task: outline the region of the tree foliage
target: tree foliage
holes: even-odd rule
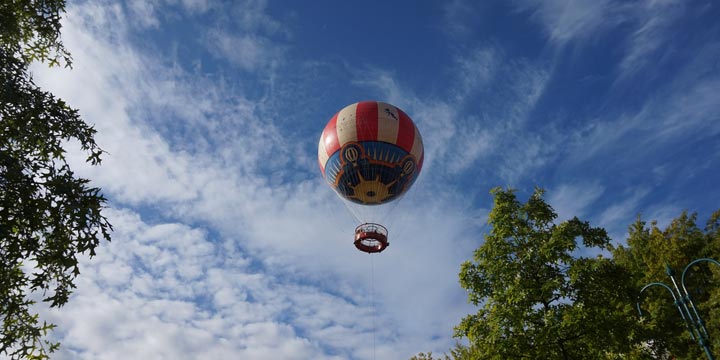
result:
[[[654,221],[649,225],[639,217],[629,228],[629,235],[626,245],[613,249],[613,256],[616,262],[628,270],[637,291],[647,284],[654,282],[662,282],[674,289],[673,283],[666,271],[668,267],[674,271],[677,283],[681,288],[681,275],[686,266],[696,259],[703,258],[720,259],[720,211],[716,211],[710,218],[704,230],[696,226],[697,214],[682,213],[663,230]],[[669,292],[661,287],[647,288],[640,301],[644,315],[642,340],[658,358],[691,359],[703,359],[705,355],[698,343],[692,339]],[[704,321],[710,335],[712,353],[720,356],[720,266],[704,263],[698,263],[686,272],[686,285],[691,297]],[[638,316],[636,309],[627,310],[627,317]]]
[[[65,10],[65,0],[8,0],[0,2],[0,45],[7,53],[20,56],[23,61],[27,63],[34,61],[48,62],[50,66],[58,65],[62,62],[69,66],[72,61],[69,53],[65,48],[60,37],[61,33],[61,15]]]
[[[432,352],[424,353],[419,353],[409,359],[410,360],[473,360],[479,358],[479,350],[473,346],[466,346],[460,343],[456,343],[455,347],[449,350],[449,354],[447,353],[442,355],[442,357],[438,357],[434,356]]]
[[[64,1],[27,0],[23,1],[4,1],[0,5],[0,254],[0,354],[14,359],[25,358],[36,359],[47,358],[59,345],[48,340],[46,335],[55,325],[40,322],[38,314],[33,312],[34,299],[41,299],[52,307],[59,307],[67,302],[78,273],[78,254],[93,255],[102,238],[110,239],[111,226],[101,212],[106,201],[98,188],[92,187],[87,179],[77,177],[66,162],[64,144],[76,141],[88,155],[87,162],[98,165],[102,151],[94,141],[95,130],[79,118],[78,111],[35,85],[28,71],[29,60],[48,61],[51,66],[64,59],[69,65],[69,56],[59,39],[60,14],[64,9]]]
[[[636,337],[636,318],[623,317],[625,308],[630,306],[637,292],[624,268],[618,266],[610,259],[600,256],[590,256],[607,248],[610,241],[604,229],[593,226],[576,218],[556,224],[557,213],[542,199],[543,191],[537,188],[526,203],[521,203],[512,190],[493,189],[494,206],[489,216],[490,232],[485,237],[485,242],[475,251],[473,259],[461,265],[460,285],[467,290],[469,301],[479,307],[478,313],[466,316],[455,329],[455,335],[469,339],[476,359],[591,359],[618,358],[634,351],[640,354],[640,349],[633,348],[632,342]]]
[[[489,216],[490,231],[474,254],[473,260],[463,263],[459,277],[461,286],[468,290],[469,301],[479,307],[478,312],[465,317],[455,329],[455,336],[469,339],[469,346],[458,344],[440,358],[448,360],[491,359],[667,359],[686,360],[707,358],[697,340],[693,340],[670,294],[660,286],[648,288],[639,298],[641,288],[650,283],[664,282],[671,288],[675,287],[667,272],[670,268],[680,289],[683,271],[695,259],[707,258],[720,260],[720,209],[712,214],[703,230],[697,224],[697,214],[682,213],[663,230],[654,222],[648,224],[639,217],[630,226],[625,245],[613,247],[604,231],[576,218],[558,224],[555,212],[542,198],[542,190],[536,190],[526,203],[519,202],[512,190],[493,189],[494,206]],[[685,284],[710,336],[710,349],[716,357],[720,352],[720,266],[702,261],[687,269]],[[431,353],[420,353],[411,359],[424,360],[441,359]],[[645,317],[640,319],[636,305],[640,301]],[[611,253],[612,258],[587,255]]]

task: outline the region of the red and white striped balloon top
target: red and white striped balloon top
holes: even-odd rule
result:
[[[407,114],[397,107],[383,102],[371,101],[364,101],[347,106],[334,115],[323,130],[318,146],[318,160],[323,176],[331,187],[343,198],[364,205],[378,205],[394,200],[404,193],[414,182],[422,167],[424,156],[422,138],[416,126]]]
[[[424,152],[422,138],[417,128],[409,116],[402,110],[390,104],[377,101],[361,101],[347,106],[334,115],[327,124],[322,133],[318,148],[318,158],[320,167],[324,175],[326,163],[330,157],[348,143],[352,142],[375,141],[383,142],[395,145],[412,155],[417,163],[417,172],[421,170],[424,157]]]

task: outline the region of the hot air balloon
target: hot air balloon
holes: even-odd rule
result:
[[[403,196],[416,180],[422,168],[424,155],[422,138],[416,126],[407,114],[400,109],[387,103],[376,101],[361,101],[347,106],[330,118],[321,135],[318,147],[318,160],[323,177],[332,189],[344,200],[355,217],[361,223],[355,230],[354,244],[358,250],[369,253],[380,253],[389,246],[387,228],[374,221],[368,221],[368,214],[376,213],[375,209],[384,207]]]

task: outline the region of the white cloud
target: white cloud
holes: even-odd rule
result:
[[[273,34],[286,31],[282,27],[282,23],[269,15],[267,10],[268,4],[268,0],[245,0],[237,3],[232,9],[233,21],[239,23],[237,24],[247,31]]]
[[[640,203],[645,199],[649,192],[648,189],[639,188],[630,192],[621,200],[607,207],[600,215],[598,221],[598,225],[610,231],[613,231],[620,228],[624,229],[628,224],[628,219],[634,219],[637,214],[640,213]]]
[[[641,214],[641,218],[645,221],[650,222],[654,221],[660,229],[665,229],[676,218],[686,209],[682,209],[675,205],[663,205],[659,204],[651,207]]]
[[[551,42],[558,45],[564,45],[572,41],[585,41],[604,36],[609,31],[622,25],[633,29],[627,38],[618,38],[613,41],[626,45],[623,59],[618,64],[619,69],[618,80],[628,80],[641,70],[654,71],[657,63],[663,61],[665,55],[656,53],[664,48],[665,54],[680,50],[671,43],[670,37],[675,30],[671,27],[684,18],[687,2],[680,0],[647,0],[631,2],[608,0],[518,0],[513,3],[519,12],[530,12],[532,17],[546,32]]]
[[[655,69],[655,64],[661,61],[666,56],[655,53],[662,48],[665,48],[665,52],[678,51],[671,43],[669,37],[672,33],[672,26],[679,20],[684,18],[685,10],[685,1],[667,0],[665,1],[641,1],[635,8],[627,10],[632,16],[637,27],[628,40],[625,56],[619,64],[620,71],[619,79],[623,80],[631,77],[643,69]]]
[[[130,18],[134,20],[135,23],[142,27],[147,28],[156,28],[161,24],[155,13],[155,7],[152,1],[138,0],[132,0],[128,2],[128,7],[130,11]]]
[[[291,326],[279,321],[281,314],[293,305],[294,297],[313,290],[280,283],[264,274],[251,272],[247,259],[226,258],[220,248],[221,244],[207,239],[203,232],[177,223],[149,225],[129,210],[110,210],[109,216],[116,229],[113,242],[104,245],[95,258],[82,261],[78,287],[71,301],[64,307],[46,314],[59,325],[63,347],[57,358],[97,359],[152,358],[203,358],[209,353],[225,358],[239,356],[261,359],[288,358],[334,358],[323,354],[317,344],[298,336]],[[310,309],[324,308],[331,302],[325,301],[305,306]]]
[[[533,0],[520,0],[513,2],[519,11],[528,11],[532,13],[532,17],[536,19],[544,29],[551,41],[562,44],[571,40],[592,37],[594,33],[603,28],[621,23],[624,19],[616,9],[619,5],[613,4],[611,0],[551,0],[547,1]]]
[[[467,254],[446,241],[463,230],[463,217],[451,218],[436,211],[429,212],[423,222],[442,221],[455,231],[448,233],[445,228],[396,229],[402,236],[393,237],[393,250],[375,258],[375,300],[364,287],[369,287],[368,258],[349,250],[349,240],[339,247],[349,251],[334,251],[336,260],[323,254],[303,253],[291,260],[297,261],[308,256],[315,256],[325,261],[290,266],[301,274],[310,270],[335,274],[329,277],[354,284],[353,288],[346,289],[330,286],[340,291],[340,296],[324,292],[329,286],[297,285],[277,277],[283,269],[269,269],[268,273],[253,271],[250,259],[234,252],[225,252],[223,242],[209,239],[204,232],[178,223],[147,224],[130,210],[110,210],[109,215],[116,229],[113,242],[102,247],[95,258],[82,261],[78,287],[69,304],[43,315],[59,325],[58,335],[63,347],[57,358],[92,358],[117,359],[132,355],[138,358],[160,357],[187,358],[205,357],[208,352],[224,357],[249,356],[255,359],[292,358],[313,358],[332,359],[334,352],[340,358],[370,358],[369,342],[372,336],[373,299],[376,304],[376,321],[377,353],[393,358],[426,349],[446,349],[449,345],[443,337],[468,309],[456,303],[464,301],[464,295],[448,277],[454,277],[458,266],[446,267],[440,265],[450,261],[459,265],[458,253]],[[436,314],[418,315],[447,302],[456,304]],[[424,339],[418,343],[407,339]]]
[[[540,131],[528,131],[530,115],[544,93],[551,73],[542,66],[519,60],[509,61],[497,48],[477,48],[456,58],[455,63],[461,65],[452,69],[452,78],[459,79],[457,88],[448,90],[453,94],[451,99],[433,98],[423,98],[402,87],[389,72],[373,69],[356,74],[354,83],[382,91],[388,101],[401,107],[412,116],[422,133],[426,151],[425,169],[440,168],[430,171],[435,174],[458,174],[470,169],[477,170],[477,164],[481,162],[496,175],[493,180],[513,184],[548,162],[562,140],[553,124],[541,127]],[[469,112],[476,115],[468,116]]]
[[[290,183],[274,182],[272,176],[297,166],[301,174],[309,173],[296,159],[274,119],[260,118],[262,104],[245,99],[241,89],[233,89],[169,65],[128,45],[125,32],[131,31],[124,14],[116,7],[105,8],[95,3],[70,7],[64,31],[66,44],[74,52],[75,68],[71,71],[35,69],[36,81],[80,109],[84,119],[96,125],[98,143],[108,151],[100,168],[87,168],[81,154],[72,153],[74,169],[104,189],[116,210],[108,210],[116,229],[112,243],[102,246],[96,258],[84,262],[76,293],[64,308],[47,313],[59,326],[56,335],[64,345],[58,358],[288,358],[371,358],[372,314],[367,258],[353,249],[351,242],[352,220],[338,213],[337,199],[319,178],[305,175]],[[377,306],[377,355],[386,358],[408,357],[423,350],[446,350],[455,342],[448,338],[454,325],[466,311],[464,294],[455,281],[459,265],[479,239],[468,235],[473,227],[453,197],[437,194],[402,210],[405,216],[422,220],[400,223],[392,228],[392,248],[378,257],[375,302]],[[441,308],[442,312],[425,311]]]
[[[577,216],[582,219],[587,210],[602,196],[605,190],[603,186],[597,183],[563,184],[547,190],[547,201],[555,210],[558,215],[558,221],[568,220],[575,216]]]
[[[461,103],[468,100],[469,96],[479,89],[487,88],[491,85],[491,81],[496,77],[502,60],[502,55],[498,54],[498,50],[492,47],[484,47],[474,50],[463,56],[459,56],[455,60],[457,63],[457,69],[455,74],[458,78],[458,84],[457,89],[458,93],[458,97],[457,101]]]
[[[372,359],[370,343],[375,328],[377,358],[406,358],[419,351],[446,351],[454,342],[448,335],[464,314],[472,311],[456,281],[459,266],[481,242],[486,209],[478,210],[471,192],[485,193],[499,181],[511,184],[534,181],[538,170],[567,152],[570,166],[598,156],[667,145],[681,137],[717,135],[716,77],[691,74],[638,111],[598,118],[594,127],[572,139],[553,122],[538,124],[534,112],[543,98],[553,74],[552,65],[507,57],[499,47],[481,46],[455,57],[453,78],[458,86],[431,100],[411,91],[391,72],[380,69],[354,70],[346,63],[350,85],[376,90],[412,115],[423,134],[427,153],[423,174],[409,195],[391,212],[391,248],[371,260],[351,247],[353,221],[317,174],[313,156],[306,154],[317,141],[316,135],[300,140],[276,106],[302,89],[302,84],[279,91],[291,81],[280,72],[286,60],[274,37],[291,37],[278,21],[269,16],[266,1],[236,3],[208,32],[199,34],[213,54],[236,64],[243,76],[231,79],[185,70],[179,62],[158,52],[141,52],[127,41],[137,30],[121,6],[95,2],[71,5],[64,31],[66,43],[76,57],[74,71],[35,69],[37,82],[79,108],[85,120],[96,124],[99,144],[108,151],[101,168],[87,168],[81,155],[73,153],[73,168],[105,189],[115,209],[109,211],[116,230],[113,242],[102,247],[94,260],[84,261],[77,291],[67,307],[44,313],[60,326],[55,335],[64,343],[59,358],[341,358]],[[519,2],[519,8],[531,11],[556,43],[583,38],[625,18],[602,20],[618,9],[600,9],[601,3],[551,1],[543,3]],[[550,201],[562,218],[585,213],[610,191],[604,182],[569,182],[548,189]],[[619,201],[609,200],[598,225],[623,230],[650,192],[637,187]],[[147,24],[166,21],[159,10],[169,3],[155,3],[136,9],[147,16]],[[220,11],[207,1],[182,1],[187,12]],[[204,54],[186,62],[198,63]],[[665,217],[666,210],[650,211]]]
[[[444,2],[443,13],[443,18],[444,18],[442,30],[452,36],[462,36],[469,35],[472,31],[471,24],[475,24],[477,22],[480,15],[473,7],[474,3],[463,0],[453,0],[448,2]]]
[[[275,62],[280,53],[276,47],[268,42],[265,38],[254,35],[238,35],[223,31],[210,31],[207,37],[210,50],[215,53],[217,58],[227,60],[237,65],[246,70],[254,70],[265,67],[272,66]]]
[[[268,4],[266,0],[248,0],[250,1],[235,2],[230,6],[216,12],[216,26],[200,36],[205,39],[204,44],[217,59],[228,61],[247,71],[258,71],[271,69],[282,61],[283,51],[277,39],[290,37],[291,33],[284,25],[267,14]]]
[[[672,89],[678,91],[661,105],[655,106],[659,110],[657,124],[658,130],[655,136],[649,139],[648,142],[655,141],[663,143],[680,138],[716,136],[720,131],[720,127],[716,119],[720,105],[717,101],[716,95],[720,88],[720,77],[714,76],[701,79],[686,78],[681,81],[686,82],[695,82],[690,84],[680,84]],[[649,118],[644,120],[649,122]]]
[[[468,119],[468,124],[453,138],[456,148],[447,149],[450,151],[459,151],[461,155],[450,161],[446,166],[450,174],[458,174],[471,168],[476,162],[491,153],[497,145],[494,135],[490,129],[484,129],[479,121],[473,121],[473,119]]]
[[[181,0],[182,6],[190,12],[197,12],[202,13],[208,10],[212,6],[213,0]]]
[[[647,159],[688,141],[694,141],[715,136],[720,132],[716,116],[720,107],[715,95],[720,89],[720,79],[716,76],[707,76],[692,74],[678,79],[668,84],[652,97],[636,112],[625,113],[614,117],[599,118],[588,125],[584,133],[576,138],[571,146],[570,159],[573,163],[584,162],[594,158],[612,156],[615,163],[623,163]],[[634,156],[624,156],[630,152]]]
[[[165,17],[179,17],[180,15],[174,11],[179,3],[181,10],[189,14],[201,14],[206,12],[212,8],[213,0],[129,0],[125,2],[128,13],[128,21],[133,27],[145,29],[150,28],[158,29]]]

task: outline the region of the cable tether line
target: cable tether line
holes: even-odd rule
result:
[[[373,355],[373,359],[376,359],[376,309],[374,295],[374,263],[373,254],[369,253],[371,260],[371,292],[372,314],[372,333]]]

